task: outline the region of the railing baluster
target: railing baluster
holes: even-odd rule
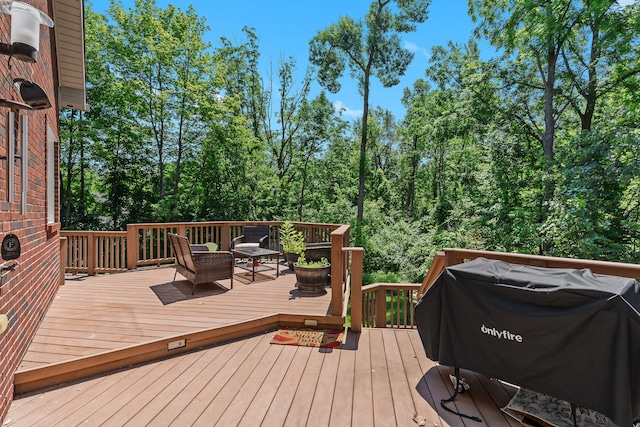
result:
[[[241,234],[243,225],[265,223],[270,226],[270,245],[278,247],[278,233],[276,229],[283,221],[263,222],[217,222],[189,223],[134,224],[127,225],[127,230],[119,232],[96,232],[62,231],[62,235],[68,239],[67,244],[65,269],[75,274],[89,271],[91,266],[92,272],[118,271],[126,268],[134,269],[141,265],[155,264],[159,265],[172,259],[170,243],[166,235],[170,232],[188,236],[192,243],[200,243],[215,242],[221,250],[228,250],[232,238]],[[310,238],[317,239],[328,235],[341,226],[332,224],[295,223],[296,227],[305,231]],[[341,247],[349,246],[348,227],[340,233]],[[342,273],[342,282],[346,277],[346,273]]]

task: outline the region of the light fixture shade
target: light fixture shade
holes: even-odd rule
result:
[[[11,54],[21,60],[28,62],[35,62],[39,46],[39,28],[41,24],[52,28],[54,24],[50,17],[40,10],[26,3],[18,1],[0,0],[0,12],[12,15],[11,24]]]
[[[19,90],[21,96],[25,104],[29,106],[34,110],[39,110],[51,107],[51,104],[44,90],[37,84],[28,80],[20,78],[13,79],[15,85]]]

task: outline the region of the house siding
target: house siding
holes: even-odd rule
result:
[[[43,88],[52,104],[52,108],[38,111],[14,110],[17,126],[15,145],[18,150],[21,146],[20,116],[28,116],[28,156],[26,200],[26,210],[22,205],[22,159],[15,159],[14,202],[10,202],[8,149],[9,139],[9,107],[0,106],[0,157],[5,156],[0,162],[0,241],[9,233],[17,235],[21,245],[21,254],[18,259],[19,265],[12,271],[4,271],[0,283],[0,314],[6,314],[10,325],[0,337],[0,425],[4,419],[13,398],[13,375],[19,365],[55,294],[60,282],[60,237],[56,227],[47,227],[47,133],[58,139],[58,113],[55,84],[57,80],[53,29],[41,25],[39,53],[37,63],[28,63],[6,56],[0,56],[0,98],[23,101],[13,84],[13,79],[19,77],[33,81]],[[56,221],[59,221],[58,143],[54,140],[54,161]],[[10,38],[10,15],[0,14],[0,41],[8,42]],[[23,0],[48,14],[52,17],[52,4],[46,0]],[[8,265],[14,261],[0,261]]]

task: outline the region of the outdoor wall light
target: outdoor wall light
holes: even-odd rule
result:
[[[24,2],[9,0],[0,0],[0,12],[11,15],[11,39],[10,43],[0,43],[0,53],[11,56],[26,62],[36,62],[39,45],[39,28],[41,24],[49,27],[53,27],[54,23],[50,17],[40,10]]]
[[[13,81],[15,86],[19,91],[24,103],[34,110],[39,110],[51,107],[51,104],[44,90],[36,83],[22,78],[15,78]]]
[[[40,31],[40,25],[45,25],[53,28],[54,22],[50,17],[40,10],[24,2],[11,0],[0,0],[0,13],[11,15],[11,38],[10,43],[0,42],[0,54],[9,55],[9,62],[13,56],[24,62],[36,62],[39,47]],[[43,89],[35,83],[22,78],[15,78],[13,81],[24,102],[7,99],[0,99],[0,107],[8,107],[14,109],[38,110],[51,107],[51,103]]]

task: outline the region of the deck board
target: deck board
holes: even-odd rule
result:
[[[287,415],[283,425],[286,426],[296,426],[307,425],[310,408],[313,401],[315,391],[318,383],[324,357],[324,353],[318,351],[314,352],[310,352],[308,360],[305,368],[298,380],[296,392],[292,398],[290,407],[285,411]]]
[[[240,341],[221,347],[213,348],[220,350],[212,360],[206,360],[205,366],[198,365],[199,369],[197,376],[187,383],[184,388],[174,395],[170,403],[160,410],[151,421],[149,425],[160,426],[168,426],[172,424],[188,406],[191,402],[197,398],[203,391],[214,375],[222,369],[227,361],[233,358],[239,357],[243,357],[242,349],[249,349],[247,342]]]
[[[476,423],[446,412],[440,406],[440,400],[449,397],[452,391],[447,369],[427,358],[417,331],[408,329],[364,329],[361,334],[349,333],[347,342],[341,349],[322,349],[269,344],[273,332],[262,333],[209,347],[16,397],[5,419],[6,426],[64,427],[86,425],[123,426],[174,426],[211,425],[320,426],[416,426],[415,418],[421,418],[431,427],[478,427]],[[329,311],[330,295],[303,298],[293,290],[294,276],[286,273],[276,280],[265,280],[249,284],[235,281],[233,290],[220,292],[213,288],[197,288],[195,297],[165,305],[151,287],[160,285],[168,288],[174,275],[171,267],[69,280],[61,287],[26,355],[22,367],[41,366],[75,357],[176,335],[281,312],[323,316]],[[513,387],[470,372],[463,372],[473,388],[449,406],[465,413],[481,416],[487,425],[494,427],[518,427],[518,423],[499,411],[517,390]]]
[[[226,291],[213,284],[198,285],[194,297],[190,297],[191,285],[178,274],[175,287],[172,282],[175,270],[171,267],[153,268],[115,274],[76,278],[71,276],[58,291],[55,298],[22,361],[19,369],[26,369],[127,347],[133,344],[148,342],[156,339],[234,323],[276,313],[323,315],[328,313],[330,305],[330,293],[319,296],[304,296],[295,290],[295,276],[283,265],[281,269],[282,274],[275,280],[263,277],[252,283],[234,280],[234,288]],[[171,295],[185,300],[164,304],[153,289],[163,287]],[[221,285],[230,286],[230,280],[221,280]],[[240,274],[244,271],[237,269]]]
[[[366,333],[358,336],[355,348],[357,348],[355,366],[354,389],[359,391],[353,395],[353,420],[356,425],[365,425],[369,426],[374,425],[373,410],[373,391],[371,379],[371,374],[372,370],[371,363],[370,345],[369,342],[370,334]],[[354,344],[348,340],[349,345]]]
[[[395,425],[395,418],[393,408],[393,399],[385,350],[382,329],[373,329],[370,334],[370,340],[372,391],[374,398],[374,405],[373,409],[374,419],[374,425]]]
[[[420,364],[416,356],[416,352],[421,352],[422,347],[413,348],[414,338],[420,339],[416,334],[397,334],[398,345],[401,350],[402,365],[404,368],[406,379],[410,387],[411,398],[414,406],[416,418],[421,417],[428,419],[437,421],[439,425],[446,426],[440,418],[435,408],[434,400],[423,379],[424,374],[420,367]],[[419,390],[426,389],[423,395]]]
[[[268,426],[277,426],[284,425],[292,401],[297,392],[299,381],[306,370],[311,352],[306,351],[297,347],[290,347],[295,351],[294,358],[288,366],[285,374],[276,392],[273,400],[269,406],[263,418],[263,425]],[[241,425],[252,426],[256,425],[255,420],[247,419],[242,421]]]
[[[353,405],[355,370],[355,351],[341,351],[332,405],[331,410],[330,425],[349,425],[351,421],[351,417]]]
[[[334,357],[329,356],[329,350],[315,353],[322,356],[322,365],[316,385],[315,389],[311,392],[313,397],[309,411],[308,418],[308,422],[318,426],[329,426],[331,411],[337,380],[337,375],[339,363],[339,358],[342,352],[340,352]]]
[[[265,376],[260,385],[256,384],[251,402],[240,418],[234,425],[243,426],[256,426],[256,420],[263,420],[275,400],[276,395],[282,384],[287,373],[291,367],[296,355],[296,347],[290,346],[282,346],[278,359],[273,367]]]
[[[365,330],[360,334],[350,333],[345,348],[328,350],[306,347],[270,345],[272,332],[262,334],[46,390],[17,398],[5,419],[5,424],[11,426],[78,426],[82,425],[131,426],[239,425],[300,426],[360,426],[363,419],[371,419],[373,425],[413,426],[415,415],[424,417],[427,426],[465,426],[463,419],[442,410],[439,405],[440,399],[448,397],[451,389],[442,377],[449,371],[425,359],[422,348],[414,348],[419,338],[416,330]],[[484,424],[494,427],[513,427],[519,425],[503,415],[496,402],[506,402],[515,389],[494,380],[464,371],[472,389],[455,400],[457,409],[483,417]],[[470,420],[468,425],[480,425]],[[368,384],[376,386],[363,389]]]
[[[397,338],[397,334],[384,334],[383,337],[387,369],[391,390],[395,416],[402,414],[415,413],[415,408],[409,384],[401,355],[401,350]],[[396,419],[396,425],[406,422],[406,419]]]

